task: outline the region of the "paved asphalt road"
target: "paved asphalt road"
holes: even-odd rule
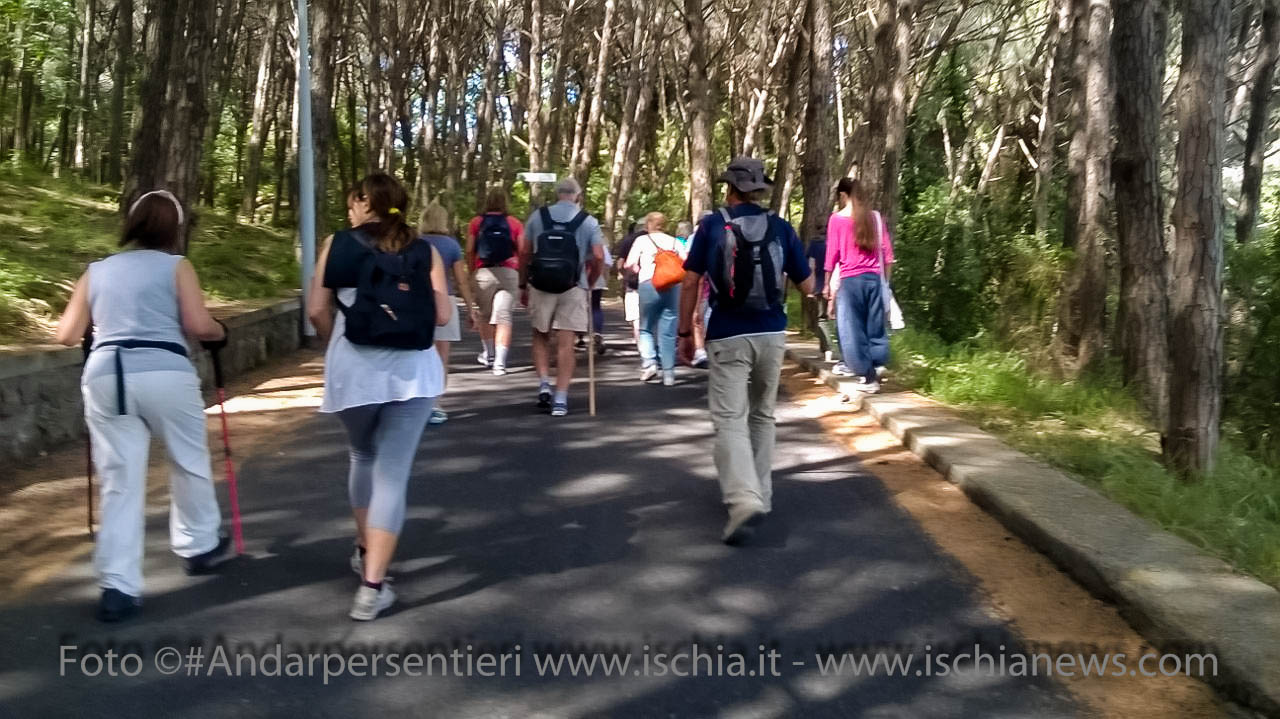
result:
[[[240,479],[249,551],[214,577],[187,579],[167,549],[166,517],[149,517],[145,612],[124,626],[99,625],[91,616],[96,592],[87,562],[55,579],[20,606],[0,607],[0,716],[341,717],[1066,717],[1084,714],[1061,687],[1045,680],[973,675],[915,676],[925,660],[918,655],[908,677],[821,676],[814,652],[825,646],[891,645],[904,651],[981,644],[1016,651],[1017,639],[982,610],[972,579],[892,504],[879,483],[792,406],[780,405],[774,513],[749,547],[729,548],[718,542],[724,518],[714,477],[703,373],[685,369],[676,388],[640,385],[621,324],[610,337],[619,348],[600,368],[600,417],[586,416],[585,382],[575,386],[570,417],[555,421],[533,408],[535,381],[527,369],[496,380],[474,363],[473,343],[455,354],[449,425],[426,431],[410,486],[410,509],[395,569],[400,602],[373,624],[352,623],[346,616],[357,581],[346,565],[351,546],[343,435],[336,419],[318,415],[274,452],[241,458]],[[215,645],[226,648],[234,672],[236,650],[277,644],[288,652],[402,653],[510,650],[506,677],[438,676],[385,678],[227,677],[223,666],[211,676],[163,676],[153,666],[160,646],[202,646],[208,674]],[[632,656],[624,677],[537,677],[533,653],[548,648],[614,648]],[[734,650],[744,652],[745,670],[758,670],[761,643],[778,654],[762,666],[782,676],[658,677],[659,652],[690,651],[692,643],[732,668]],[[60,677],[60,645],[77,645],[68,657],[107,650],[138,652],[144,664],[138,677],[84,677],[74,660]],[[527,336],[522,329],[513,365],[528,367]]]

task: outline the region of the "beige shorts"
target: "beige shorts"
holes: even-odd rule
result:
[[[575,287],[562,294],[551,294],[529,287],[529,310],[534,331],[545,334],[553,330],[580,332],[587,332],[589,323],[589,296],[586,290],[579,287]]]
[[[476,279],[478,290],[477,302],[482,318],[487,317],[491,325],[512,325],[512,314],[519,292],[519,274],[517,270],[507,267],[487,267],[476,270]]]

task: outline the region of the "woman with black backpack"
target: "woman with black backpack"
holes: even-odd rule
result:
[[[386,574],[404,521],[407,483],[421,437],[437,397],[444,392],[444,371],[434,344],[435,327],[448,325],[454,310],[448,298],[444,264],[439,253],[406,223],[408,196],[402,185],[390,175],[377,174],[367,177],[349,200],[353,228],[331,236],[320,256],[308,301],[308,314],[321,337],[329,338],[325,364],[325,392],[321,413],[336,413],[348,432],[350,449],[349,494],[357,526],[356,548],[350,563],[362,580],[349,614],[354,620],[372,620],[396,600]]]
[[[215,350],[225,344],[226,329],[209,314],[195,270],[183,256],[185,213],[178,199],[166,190],[144,194],[128,211],[120,243],[124,251],[91,265],[77,283],[57,329],[57,342],[74,347],[92,330],[92,350],[85,363],[81,384],[94,464],[101,479],[101,520],[93,559],[102,591],[97,616],[103,622],[121,621],[135,614],[141,605],[147,465],[151,435],[162,436],[170,462],[170,530],[172,550],[183,559],[188,574],[205,573],[229,557],[229,539],[220,533],[221,515],[214,488],[199,377],[189,358],[188,336]]]

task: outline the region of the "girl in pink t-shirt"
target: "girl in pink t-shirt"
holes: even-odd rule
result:
[[[879,391],[878,370],[888,364],[889,346],[886,324],[886,308],[882,300],[881,279],[887,277],[894,259],[892,242],[881,215],[869,207],[864,186],[856,180],[844,177],[837,186],[841,208],[829,218],[825,268],[832,278],[828,309],[835,312],[843,359],[832,371],[837,375],[856,376],[861,391],[874,392]]]

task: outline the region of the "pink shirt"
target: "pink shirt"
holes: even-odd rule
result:
[[[828,224],[825,268],[828,273],[834,272],[838,265],[841,279],[868,273],[881,273],[880,260],[876,252],[867,253],[856,244],[856,232],[853,218],[837,213],[830,216]],[[873,212],[873,225],[879,227],[884,255],[884,263],[888,265],[894,262],[893,243],[879,213]]]

